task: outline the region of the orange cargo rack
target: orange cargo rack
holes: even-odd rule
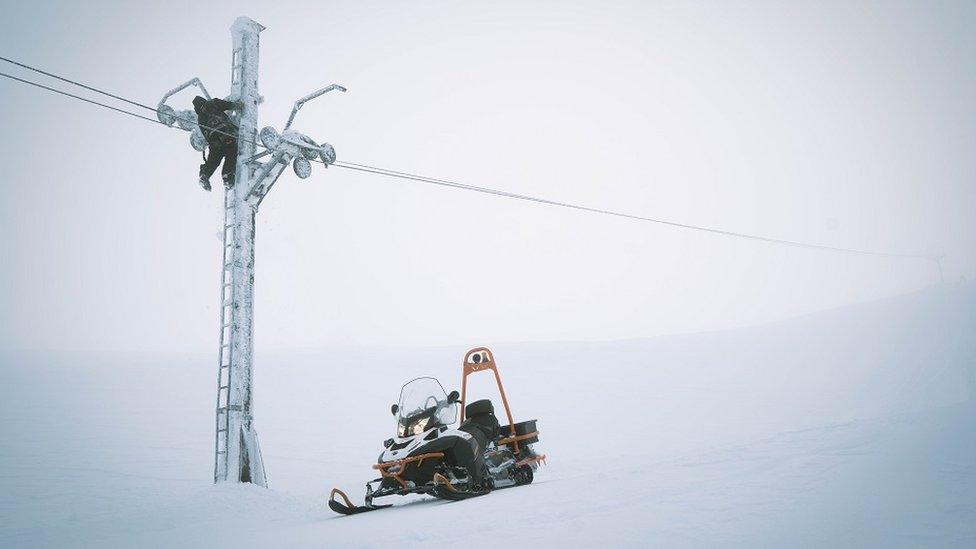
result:
[[[462,404],[460,419],[462,423],[465,419],[466,393],[467,377],[473,373],[486,370],[492,370],[505,410],[509,425],[509,431],[511,435],[498,441],[499,445],[511,445],[516,455],[520,454],[519,442],[538,436],[538,430],[521,435],[516,435],[515,423],[492,352],[487,347],[478,347],[468,351],[464,357],[462,365],[461,400]],[[525,463],[545,461],[545,456],[541,455],[524,461]]]

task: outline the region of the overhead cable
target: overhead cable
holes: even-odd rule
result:
[[[682,229],[691,230],[782,245],[857,255],[898,258],[922,259],[939,262],[939,258],[931,255],[887,252],[825,245],[771,237],[673,221],[659,218],[655,218],[510,192],[498,189],[473,185],[406,172],[351,162],[337,161],[331,165],[346,169],[425,183],[558,207],[652,223]],[[0,72],[0,76],[111,110],[168,127],[161,121],[34,82]],[[155,108],[146,105],[6,58],[0,56],[1,60],[113,98],[132,105],[158,112]],[[235,138],[239,137],[212,127],[200,126],[205,129]],[[244,140],[258,147],[265,148],[262,144],[256,141]]]

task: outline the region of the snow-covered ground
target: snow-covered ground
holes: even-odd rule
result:
[[[213,356],[14,352],[0,352],[0,546],[197,546],[238,543],[248,546],[410,546],[461,541],[472,546],[831,546],[976,546],[976,308],[976,284],[959,284],[747,329],[603,343],[532,343],[492,345],[515,413],[521,419],[538,418],[543,448],[550,458],[533,485],[459,503],[401,497],[397,508],[351,517],[337,517],[323,505],[330,488],[338,485],[359,501],[382,442],[394,429],[389,407],[403,382],[418,375],[437,375],[448,390],[458,387],[460,355],[471,345],[436,349],[337,349],[285,352],[261,351],[258,331],[256,421],[272,489],[211,485],[215,364]],[[472,389],[489,391],[483,378]]]

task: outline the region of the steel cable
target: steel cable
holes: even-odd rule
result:
[[[937,258],[930,255],[886,252],[831,246],[770,237],[660,219],[526,195],[491,188],[472,185],[405,172],[350,162],[336,161],[332,165],[341,168],[414,181],[547,205],[652,223],[683,229],[691,230],[782,245],[842,253],[881,257],[923,259],[937,262]],[[8,74],[0,72],[0,76],[102,107],[121,113],[168,127],[172,127],[158,120],[102,103]],[[1,60],[124,102],[136,106],[158,113],[157,109],[146,105],[0,56]],[[240,137],[215,128],[199,125],[201,128],[234,138]],[[262,143],[244,138],[244,141],[266,149]],[[313,159],[313,161],[328,165],[320,159]]]

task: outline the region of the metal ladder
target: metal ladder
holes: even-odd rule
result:
[[[231,89],[233,93],[239,93],[242,86],[243,64],[243,48],[237,48],[233,50],[232,57],[231,82]],[[231,114],[231,117],[236,125],[239,123],[239,113]],[[238,97],[239,101],[244,98]]]
[[[224,220],[220,308],[220,339],[217,387],[215,451],[214,482],[226,480],[229,472],[228,455],[230,440],[230,411],[232,340],[234,333],[234,290],[232,269],[236,220],[235,192],[231,189],[224,189],[224,204],[225,216]],[[235,48],[232,57],[232,88],[240,86],[243,64],[242,48]]]
[[[241,79],[243,62],[242,55],[243,48],[237,48],[233,50],[232,57],[232,66],[231,85],[232,89],[239,84]]]
[[[234,333],[234,288],[232,275],[235,228],[235,194],[232,189],[227,189],[224,194],[225,219],[224,223],[223,238],[220,322],[220,336],[217,401],[216,408],[215,466],[214,470],[215,482],[226,479],[228,472],[227,454],[229,446],[231,371],[231,343]]]

